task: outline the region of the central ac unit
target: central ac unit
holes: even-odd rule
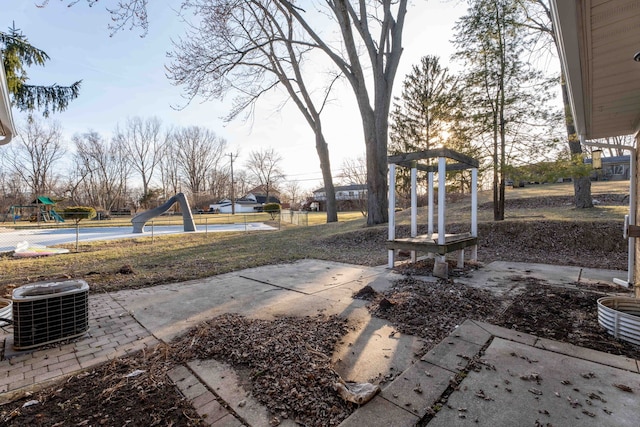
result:
[[[27,285],[15,289],[12,296],[13,306],[13,321],[14,339],[13,348],[17,350],[24,350],[80,336],[88,331],[88,297],[89,285],[84,281],[78,280],[59,282],[44,282]]]

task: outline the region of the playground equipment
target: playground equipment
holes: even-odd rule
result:
[[[131,221],[133,225],[133,233],[143,233],[145,224],[151,219],[160,215],[166,212],[177,202],[179,203],[182,211],[184,230],[186,232],[192,232],[196,231],[196,228],[187,198],[183,193],[178,193],[159,206],[141,213],[132,218]]]
[[[416,262],[416,252],[421,251],[426,252],[431,256],[435,255],[434,276],[443,277],[448,277],[446,254],[457,251],[457,259],[459,268],[464,265],[464,248],[471,247],[471,260],[477,260],[477,245],[478,241],[477,226],[477,183],[479,162],[472,158],[449,149],[441,148],[418,152],[402,154],[388,157],[389,171],[389,226],[387,246],[388,254],[388,267],[393,269],[395,262],[395,250],[407,250],[411,252],[411,261]],[[470,232],[457,234],[446,234],[445,226],[446,214],[446,172],[467,170],[471,168],[471,223]],[[395,194],[396,166],[410,168],[411,176],[411,238],[396,238],[395,231]],[[417,236],[417,170],[428,172],[428,230],[426,235]],[[434,233],[434,173],[438,173],[438,198],[437,233]],[[432,159],[436,160],[435,164],[431,164]]]
[[[27,205],[12,205],[4,218],[3,222],[10,218],[15,224],[16,221],[21,219],[36,222],[47,222],[51,221],[60,222],[64,222],[64,219],[52,208],[55,206],[55,202],[48,197],[40,196]]]

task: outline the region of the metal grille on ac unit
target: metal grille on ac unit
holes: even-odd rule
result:
[[[49,283],[42,282],[23,286],[14,290],[12,298],[13,302],[14,348],[18,350],[27,349],[55,342],[80,336],[88,331],[88,295],[89,287],[87,283],[81,280]]]

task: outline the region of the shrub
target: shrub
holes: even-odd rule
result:
[[[280,213],[281,207],[281,205],[277,203],[268,203],[263,206],[263,212],[266,212],[270,214],[272,219],[275,219],[276,215]]]
[[[96,211],[93,207],[85,206],[74,206],[70,207],[66,207],[62,213],[63,217],[71,219],[79,220],[84,219],[93,219],[96,215]]]

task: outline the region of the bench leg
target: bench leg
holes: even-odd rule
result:
[[[462,250],[458,250],[457,259],[457,267],[460,268],[464,268],[464,249],[460,249]]]

